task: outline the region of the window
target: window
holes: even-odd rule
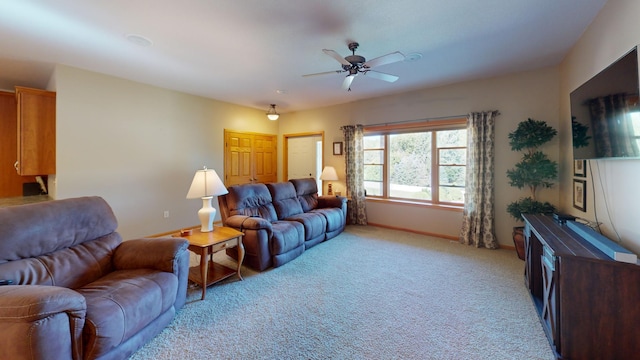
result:
[[[364,139],[364,170],[365,186],[367,197],[415,201],[435,204],[462,205],[464,200],[466,161],[466,147],[467,135],[465,118],[437,122],[399,125],[366,127]]]

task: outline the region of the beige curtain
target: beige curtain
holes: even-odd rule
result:
[[[500,247],[495,237],[494,224],[494,130],[495,118],[498,114],[498,111],[469,113],[467,124],[467,161],[466,176],[465,199],[462,226],[459,241],[464,244],[493,249]]]
[[[367,225],[364,179],[364,162],[363,139],[363,125],[348,125],[342,127],[345,143],[345,162],[347,194],[350,198],[348,213],[350,224]]]

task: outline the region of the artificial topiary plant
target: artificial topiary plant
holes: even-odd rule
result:
[[[528,188],[530,195],[508,204],[507,211],[514,219],[523,221],[521,214],[525,213],[542,214],[549,214],[555,211],[555,207],[551,203],[538,201],[535,196],[540,188],[548,188],[552,187],[557,178],[558,170],[558,163],[549,159],[547,155],[539,150],[542,145],[550,141],[558,132],[551,127],[544,121],[530,119],[520,122],[516,130],[509,134],[510,146],[513,151],[524,151],[523,159],[514,168],[507,171],[510,185],[520,189]]]

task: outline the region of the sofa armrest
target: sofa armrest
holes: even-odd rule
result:
[[[174,305],[176,310],[180,309],[185,305],[188,282],[189,264],[188,242],[185,238],[167,237],[160,237],[158,238],[146,238],[130,240],[122,242],[115,250],[113,258],[113,266],[117,270],[148,268],[175,274],[178,279],[178,291]]]
[[[0,358],[22,359],[27,358],[52,359],[57,358],[65,358],[82,359],[82,330],[84,326],[86,313],[86,302],[84,296],[73,290],[61,287],[41,285],[8,285],[0,287],[0,326],[3,334],[0,338]]]
[[[113,258],[113,262],[115,269],[119,270],[130,269],[149,268],[161,271],[170,272],[176,272],[176,262],[182,254],[186,252],[188,247],[188,242],[185,238],[165,237],[157,238],[146,238],[130,240],[122,242],[115,250]]]
[[[241,231],[248,230],[259,230],[263,229],[272,232],[272,226],[271,222],[263,218],[254,216],[255,217],[240,215],[234,215],[227,218],[224,225],[230,227],[237,229]]]
[[[328,196],[324,195],[326,196],[318,196],[318,208],[328,208],[332,207],[339,208],[343,208],[345,207],[347,203],[347,199],[346,197],[338,196]]]

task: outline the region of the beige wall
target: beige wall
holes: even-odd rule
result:
[[[640,191],[637,184],[640,177],[640,160],[591,160],[587,169],[592,168],[594,178],[589,174],[587,178],[587,213],[572,208],[572,158],[569,98],[570,93],[582,84],[640,43],[640,23],[637,18],[640,13],[640,0],[609,0],[595,19],[561,64],[560,91],[560,109],[562,145],[560,149],[564,166],[561,176],[561,201],[564,211],[595,222],[597,209],[597,220],[603,223],[602,229],[608,238],[622,240],[622,245],[640,254],[640,224],[637,210],[640,203]]]
[[[513,246],[511,235],[512,229],[517,223],[508,216],[505,210],[507,204],[521,196],[526,196],[526,192],[508,186],[506,171],[519,160],[521,154],[510,152],[507,135],[516,128],[518,122],[531,118],[547,121],[553,127],[558,127],[558,69],[554,67],[535,71],[423,90],[329,107],[287,114],[281,117],[279,133],[292,133],[324,129],[326,142],[324,153],[325,165],[334,165],[340,178],[344,179],[344,156],[333,156],[331,145],[332,141],[342,141],[341,124],[372,124],[467,114],[472,111],[499,110],[501,114],[496,121],[496,225],[498,241],[505,246]],[[462,212],[380,202],[369,201],[367,205],[369,222],[454,238],[458,237],[462,216]],[[541,194],[542,199],[558,203],[558,192],[557,187]],[[552,158],[558,159],[558,139],[548,145],[547,151]],[[334,183],[337,191],[344,191],[344,180]]]
[[[196,212],[202,205],[201,200],[185,198],[195,171],[205,165],[223,174],[223,128],[277,134],[277,123],[268,121],[262,111],[146,85],[65,66],[57,66],[52,83],[57,93],[57,169],[55,197],[59,199],[87,195],[98,195],[104,197],[114,210],[119,222],[119,230],[125,239],[163,232],[199,223]],[[171,213],[167,220],[162,215],[166,209]]]

